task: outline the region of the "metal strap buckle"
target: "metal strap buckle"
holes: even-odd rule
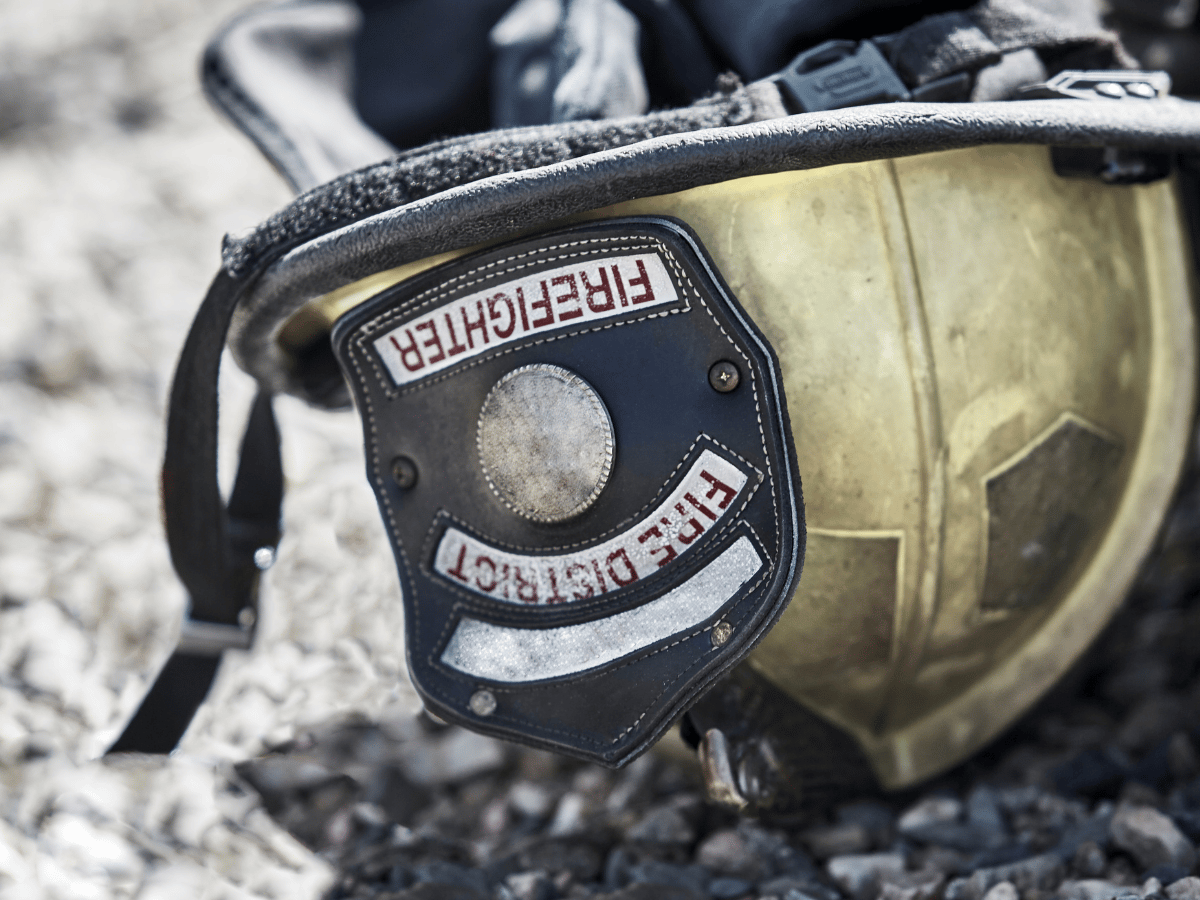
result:
[[[1171,79],[1167,72],[1157,71],[1087,70],[1064,70],[1046,82],[1021,89],[1017,95],[1022,99],[1062,98],[1067,99],[1154,100],[1166,97],[1170,93]]]
[[[182,624],[176,652],[196,656],[219,656],[226,650],[247,650],[251,647],[254,635],[253,627],[246,628],[236,625],[201,621],[185,617]]]
[[[836,40],[826,42],[800,54],[774,77],[785,98],[801,112],[813,112],[867,104],[911,100],[911,93],[874,43]]]

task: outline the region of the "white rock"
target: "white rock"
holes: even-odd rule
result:
[[[982,900],[1018,900],[1018,893],[1014,885],[1008,881],[1001,881],[988,890]]]
[[[957,821],[963,813],[963,805],[958,799],[943,797],[929,797],[920,801],[902,814],[898,820],[897,826],[900,831],[906,834],[932,824]]]
[[[1063,882],[1058,889],[1058,896],[1064,900],[1113,900],[1117,897],[1131,893],[1131,888],[1100,879],[1084,879]]]
[[[426,786],[457,783],[502,767],[507,759],[504,750],[499,741],[459,728],[451,728],[434,740],[415,743],[404,749],[401,764],[404,773],[413,783]]]
[[[1130,853],[1144,869],[1157,865],[1164,864],[1181,866],[1186,869],[1191,869],[1195,862],[1195,851],[1190,841],[1185,837],[1168,817],[1149,806],[1120,805],[1115,812],[1110,827],[1110,834],[1115,844]]]
[[[1174,882],[1166,887],[1165,894],[1172,900],[1200,900],[1200,878],[1189,876]]]
[[[585,798],[580,793],[570,792],[563,795],[559,802],[552,820],[548,829],[548,833],[553,836],[564,836],[578,833],[583,830],[585,813],[587,806]]]
[[[857,900],[866,900],[874,895],[886,875],[898,875],[904,871],[905,863],[903,855],[898,853],[879,853],[846,855],[832,858],[827,863],[827,872],[837,885]]]

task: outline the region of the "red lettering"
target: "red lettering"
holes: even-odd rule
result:
[[[589,283],[586,271],[580,271],[579,276],[586,293],[586,302],[589,309],[594,313],[601,313],[610,311],[615,308],[615,303],[607,272],[601,265],[598,269],[599,275],[599,283],[594,286]],[[603,304],[598,305],[593,302],[593,297],[598,293],[603,293],[607,302]]]
[[[510,570],[510,566],[506,562],[503,566],[501,581],[504,587],[504,592],[503,596],[505,600],[510,600],[510,590],[509,592],[510,582],[509,578]]]
[[[704,528],[695,517],[685,520],[684,525],[690,525],[692,529],[692,533],[686,537],[681,527],[676,536],[683,544],[689,545],[704,532]],[[681,516],[687,516],[682,503],[676,503],[675,508]]]
[[[471,349],[474,349],[474,342],[472,336],[472,331],[478,331],[482,336],[483,345],[489,344],[489,337],[486,325],[482,301],[476,301],[476,307],[478,314],[478,319],[473,322],[469,319],[467,310],[464,306],[462,313],[465,332],[468,343]]]
[[[518,306],[520,313],[523,332],[529,332],[529,323],[526,311],[525,297],[523,288],[518,287],[516,291],[517,296]]]
[[[531,312],[536,309],[541,308],[545,310],[545,315],[531,321],[532,328],[536,329],[554,323],[554,316],[547,282],[543,280],[540,284],[542,295],[542,299],[531,302],[530,307]]]
[[[490,592],[494,590],[497,584],[496,571],[496,565],[494,561],[488,557],[481,555],[475,559],[476,577],[476,585],[482,590],[486,592]],[[490,568],[491,580],[491,584],[485,584],[480,576],[479,571],[485,563]]]
[[[498,325],[492,327],[499,338],[506,339],[511,335],[515,327],[515,314],[511,298],[502,292],[488,299],[488,311],[489,319],[493,322],[502,317],[496,308],[497,301],[501,301],[506,305],[508,313],[508,321],[507,330],[502,330]]]
[[[624,307],[628,306],[628,302],[623,280],[620,273],[618,265],[614,264],[611,268],[614,278],[614,280],[620,300],[620,305]]]
[[[445,359],[445,355],[442,345],[441,340],[433,323],[429,321],[425,321],[415,326],[415,330],[428,329],[433,337],[423,342],[422,346],[429,347],[437,347],[437,355],[427,357],[427,364],[432,365]]]
[[[469,349],[464,345],[459,343],[455,331],[454,326],[449,313],[445,313],[444,317],[450,336],[452,343],[448,350],[448,355],[452,356],[459,355]]]
[[[638,580],[638,574],[633,564],[630,560],[624,548],[620,548],[609,555],[606,561],[607,572],[617,586],[625,586],[633,583]],[[617,562],[623,563],[627,571],[624,578],[619,575],[614,567]]]
[[[402,365],[410,372],[414,372],[424,367],[425,364],[420,351],[416,344],[411,329],[406,328],[404,332],[408,342],[407,347],[402,347],[394,334],[390,336],[390,340],[400,355]],[[416,365],[410,364],[408,360],[410,354],[416,358]]]
[[[715,521],[717,517],[714,513],[690,492],[685,494],[685,499],[695,508],[711,520]]]
[[[585,576],[587,572],[586,566],[579,562],[575,562],[568,566],[565,571],[565,578],[574,585],[575,579],[575,572],[582,572]],[[587,599],[593,596],[595,592],[593,586],[585,579],[582,581],[587,592],[582,594],[576,590],[573,594],[574,599],[579,600]]]
[[[706,499],[712,499],[718,491],[723,493],[724,497],[718,504],[718,509],[725,509],[737,494],[737,491],[721,481],[706,470],[702,469],[700,473],[701,477],[708,481],[711,486],[710,490],[706,494]]]
[[[598,580],[599,588],[601,593],[607,593],[607,586],[604,580],[603,575],[597,560],[593,558],[592,565]]]
[[[551,588],[551,593],[547,600],[548,604],[556,604],[565,602],[568,598],[560,594],[558,590],[557,580],[554,568],[550,567],[547,572]]]
[[[579,305],[580,301],[576,279],[574,274],[569,274],[552,279],[552,285],[557,286],[570,283],[570,291],[554,298],[559,305],[570,302],[575,303],[575,308],[565,311],[559,310],[558,317],[560,322],[580,317],[584,314]]]
[[[663,567],[678,555],[668,541],[667,543],[661,546],[649,548],[651,553],[655,553],[659,551],[665,551],[666,555],[662,558],[655,561],[658,567]],[[644,543],[652,536],[662,539],[663,536],[661,531],[657,525],[653,525],[646,531],[638,537],[639,543]]]
[[[647,302],[653,302],[655,298],[648,274],[643,260],[637,258],[636,263],[640,277],[628,280],[631,288],[636,285],[642,285],[645,289],[641,295],[635,297],[631,297],[631,301],[634,305]]]
[[[538,592],[536,580],[530,581],[526,579],[520,567],[513,567],[513,578],[515,582],[516,588],[517,599],[525,603],[534,604],[538,603]]]
[[[457,560],[454,566],[446,571],[448,574],[466,583],[468,579],[463,568],[467,552],[467,548],[464,543],[460,548]]]

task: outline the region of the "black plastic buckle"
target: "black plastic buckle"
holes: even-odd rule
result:
[[[868,104],[911,100],[913,96],[878,48],[870,41],[857,42],[834,39],[801,53],[774,77],[785,99],[798,112],[812,112]]]

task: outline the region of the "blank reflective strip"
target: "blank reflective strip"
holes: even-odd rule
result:
[[[582,672],[611,662],[694,627],[713,616],[762,566],[761,558],[748,537],[741,537],[705,568],[663,596],[639,607],[610,617],[576,625],[543,629],[504,627],[469,618],[462,618],[440,660],[449,667],[476,677],[501,682],[529,682]]]

